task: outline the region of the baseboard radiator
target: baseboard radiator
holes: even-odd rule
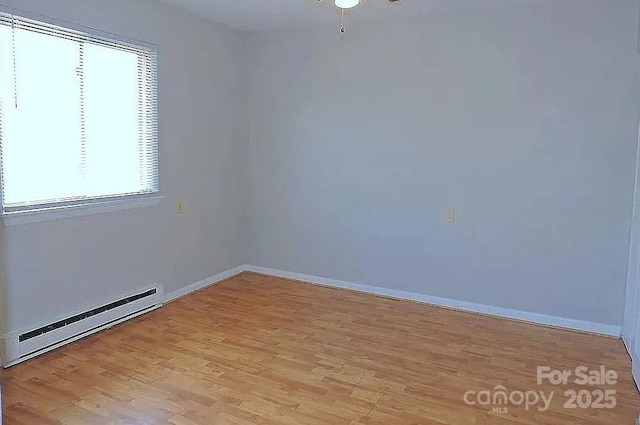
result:
[[[162,286],[147,287],[126,296],[110,301],[91,309],[73,314],[44,325],[38,326],[30,330],[13,333],[4,338],[3,368],[11,366],[92,334],[148,312],[162,306],[164,296]]]

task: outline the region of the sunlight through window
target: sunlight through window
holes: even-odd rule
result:
[[[157,193],[157,169],[156,56],[153,50],[9,15],[0,15],[0,96],[0,128],[3,212],[11,212],[107,201],[127,196]]]

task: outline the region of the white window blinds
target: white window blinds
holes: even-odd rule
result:
[[[104,202],[131,196],[143,196],[158,192],[157,91],[157,57],[153,47],[138,45],[0,12],[0,155],[3,212],[8,213]]]

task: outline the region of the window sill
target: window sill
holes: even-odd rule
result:
[[[7,213],[2,215],[2,220],[5,226],[8,227],[45,222],[92,215],[157,206],[164,197],[160,195],[147,197],[126,199],[121,199],[108,202],[81,205],[48,209]]]

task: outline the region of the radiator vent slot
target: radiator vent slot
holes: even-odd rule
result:
[[[23,342],[36,337],[80,321],[96,315],[133,302],[148,297],[153,296],[158,292],[155,288],[144,293],[128,297],[91,310],[68,318],[26,333],[19,336],[19,342]]]
[[[67,317],[53,319],[51,323],[38,325],[4,336],[1,341],[3,367],[8,367],[29,359],[95,333],[151,311],[162,306],[164,298],[163,285],[154,285],[141,288],[134,292],[123,295],[115,299],[105,300],[95,308],[80,312],[70,312]]]

